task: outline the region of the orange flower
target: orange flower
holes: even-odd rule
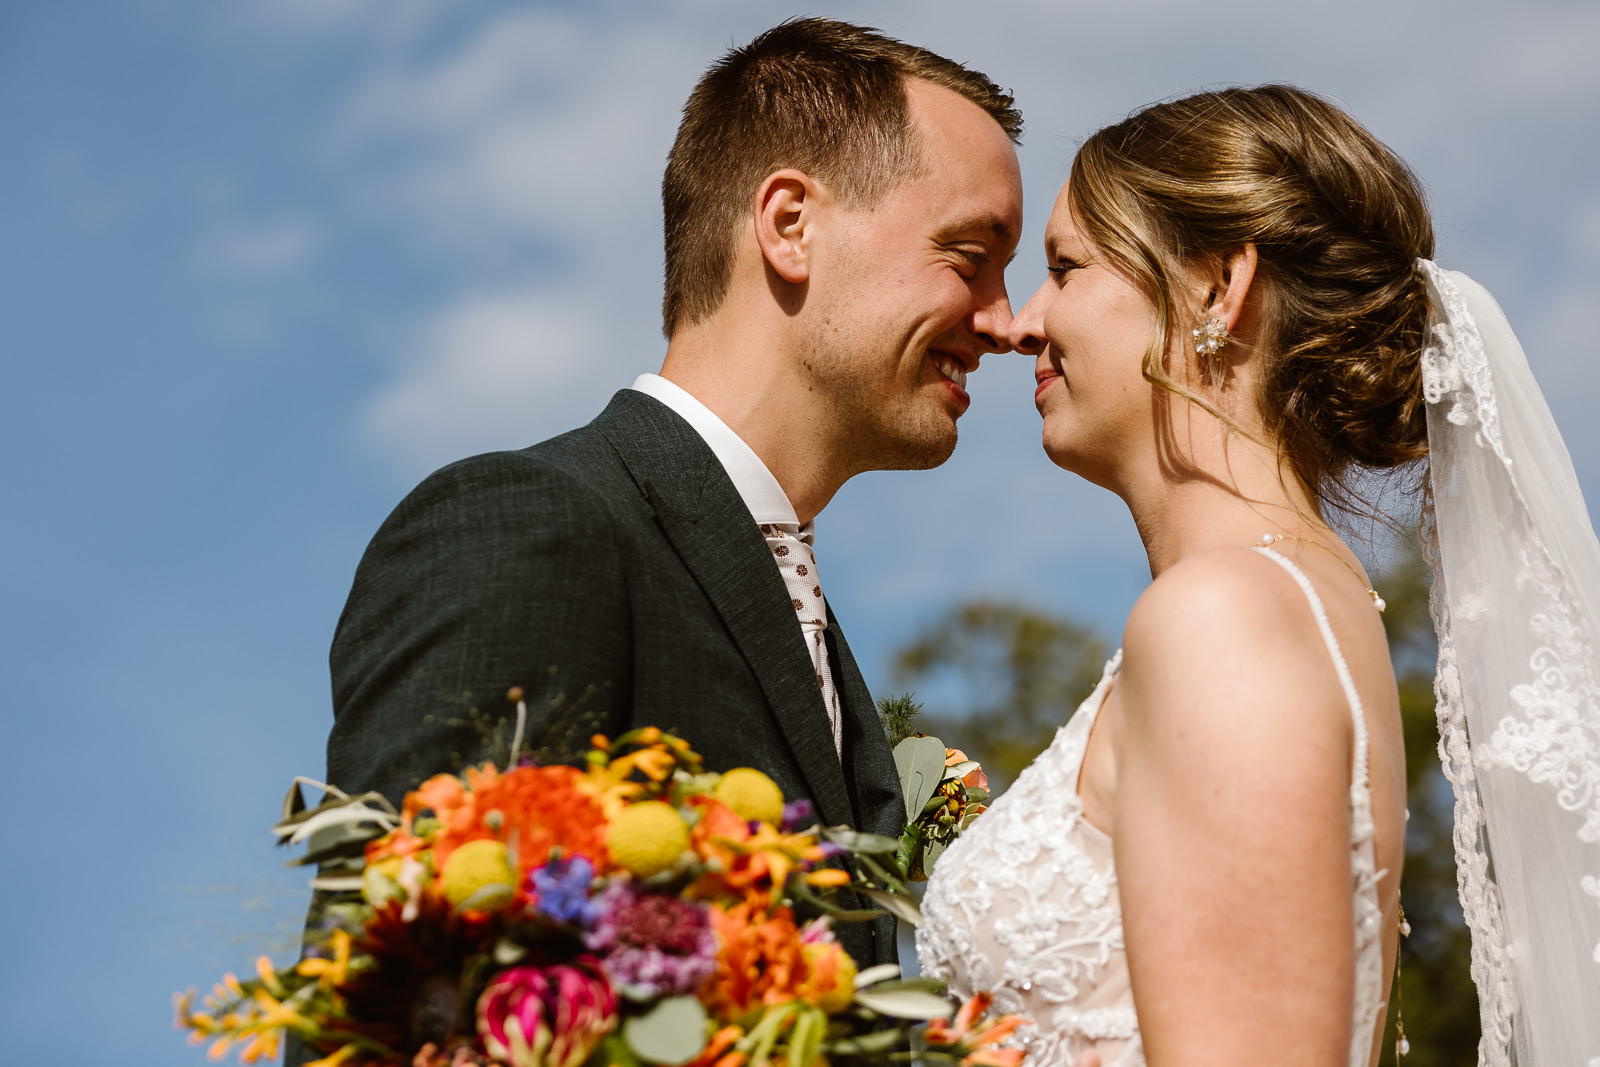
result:
[[[996,1047],[998,1043],[1009,1037],[1024,1020],[1021,1016],[1012,1014],[993,1019],[983,1017],[993,999],[988,993],[978,992],[962,1004],[952,1022],[936,1019],[927,1024],[926,1037],[929,1046],[940,1047],[960,1046],[967,1052],[962,1061],[962,1067],[1018,1067],[1024,1057],[1021,1049]]]
[[[714,975],[701,992],[701,998],[718,1018],[740,1017],[759,1005],[781,1004],[796,998],[796,989],[807,977],[799,932],[787,908],[768,915],[766,900],[758,895],[730,907],[711,904],[710,919],[721,946]]]
[[[744,1030],[739,1025],[729,1025],[718,1030],[704,1049],[693,1059],[682,1067],[711,1067],[724,1057],[728,1051],[744,1034]]]
[[[792,869],[802,864],[819,862],[824,855],[812,833],[784,835],[769,824],[761,824],[752,832],[750,824],[725,804],[709,796],[697,795],[687,798],[687,803],[702,813],[691,833],[691,846],[697,854],[721,869],[706,877],[699,889],[703,895],[716,896],[723,892],[740,893],[764,892],[781,888]]]
[[[560,847],[564,855],[583,855],[603,871],[609,858],[604,845],[606,818],[597,801],[578,787],[584,773],[570,766],[518,767],[501,776],[490,766],[481,771],[469,771],[467,777],[472,789],[472,818],[465,820],[454,818],[434,837],[434,860],[441,870],[453,850],[470,841],[485,839],[501,840],[514,847],[518,855],[519,876],[546,862],[552,849]]]

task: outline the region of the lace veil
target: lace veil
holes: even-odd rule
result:
[[[1472,937],[1472,976],[1478,988],[1483,1029],[1479,1066],[1600,1067],[1600,686],[1595,643],[1600,634],[1600,549],[1566,448],[1508,322],[1489,293],[1465,275],[1420,261],[1431,291],[1434,325],[1422,359],[1432,477],[1422,536],[1434,575],[1431,608],[1440,646],[1436,686],[1441,760],[1455,791],[1455,840],[1460,895]]]

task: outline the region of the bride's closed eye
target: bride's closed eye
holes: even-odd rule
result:
[[[1064,282],[1071,271],[1081,268],[1081,264],[1064,257],[1058,257],[1057,262],[1047,266],[1047,273],[1059,282]]]

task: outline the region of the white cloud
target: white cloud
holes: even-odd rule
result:
[[[484,451],[522,447],[589,420],[602,407],[610,392],[631,380],[626,366],[603,341],[605,312],[584,294],[554,292],[544,285],[470,296],[438,313],[423,329],[424,341],[396,377],[371,402],[363,417],[366,437],[397,468],[413,478],[452,460]]]
[[[668,26],[635,22],[612,26],[569,12],[524,9],[485,20],[455,49],[408,56],[380,67],[356,90],[337,123],[337,138],[359,165],[385,171],[378,185],[390,206],[429,226],[431,234],[449,245],[470,238],[565,240],[581,255],[596,236],[636,225],[656,229],[655,185],[674,131],[679,101],[658,88],[682,79],[675,71],[692,69],[691,50]]]
[[[550,8],[494,7],[378,51],[339,110],[328,137],[351,177],[353,209],[414,240],[422,255],[451,264],[457,298],[418,311],[418,344],[363,415],[367,437],[405,476],[476,449],[519,446],[588,420],[613,389],[660,358],[656,318],[660,279],[659,176],[683,99],[706,63],[792,12],[776,4],[707,2]],[[1239,25],[1219,33],[1211,16],[1174,2],[1087,6],[1018,1],[984,7],[863,3],[845,16],[969,62],[1014,89],[1029,123],[1023,158],[1029,221],[1014,279],[1022,290],[1033,284],[1041,224],[1077,138],[1148,101],[1205,85],[1275,80],[1303,83],[1342,101],[1412,163],[1431,188],[1452,265],[1529,263],[1554,275],[1567,255],[1507,254],[1526,233],[1500,223],[1531,167],[1547,180],[1539,194],[1590,203],[1595,149],[1569,148],[1573,131],[1600,119],[1600,89],[1578,40],[1592,40],[1587,14],[1562,5],[1402,4],[1370,0],[1283,17],[1280,7],[1251,0],[1228,4]],[[1072,545],[1068,571],[1127,540],[1115,508],[1071,478],[1033,470],[1037,428],[975,422],[962,453],[993,433],[981,477],[992,506],[950,515],[963,537],[990,549],[975,570],[986,584],[1026,584],[1032,565],[1057,567],[1048,554],[1059,526]],[[1531,322],[1529,351],[1575,351],[1584,295],[1541,274],[1518,278],[1500,294],[1515,322]],[[922,556],[900,554],[859,579],[886,613],[923,582]],[[892,478],[905,495],[971,500],[976,475],[960,454],[945,470]],[[889,495],[845,492],[829,518],[866,531],[890,520]],[[1594,390],[1577,359],[1560,358],[1540,366],[1552,395]],[[518,277],[532,259],[555,286],[505,284],[507,262]],[[1514,70],[1463,59],[1510,55]]]

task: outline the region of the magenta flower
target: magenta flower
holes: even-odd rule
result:
[[[581,955],[568,964],[514,967],[494,976],[477,1003],[477,1028],[487,1053],[512,1067],[579,1067],[617,1023],[617,998],[596,959]]]

